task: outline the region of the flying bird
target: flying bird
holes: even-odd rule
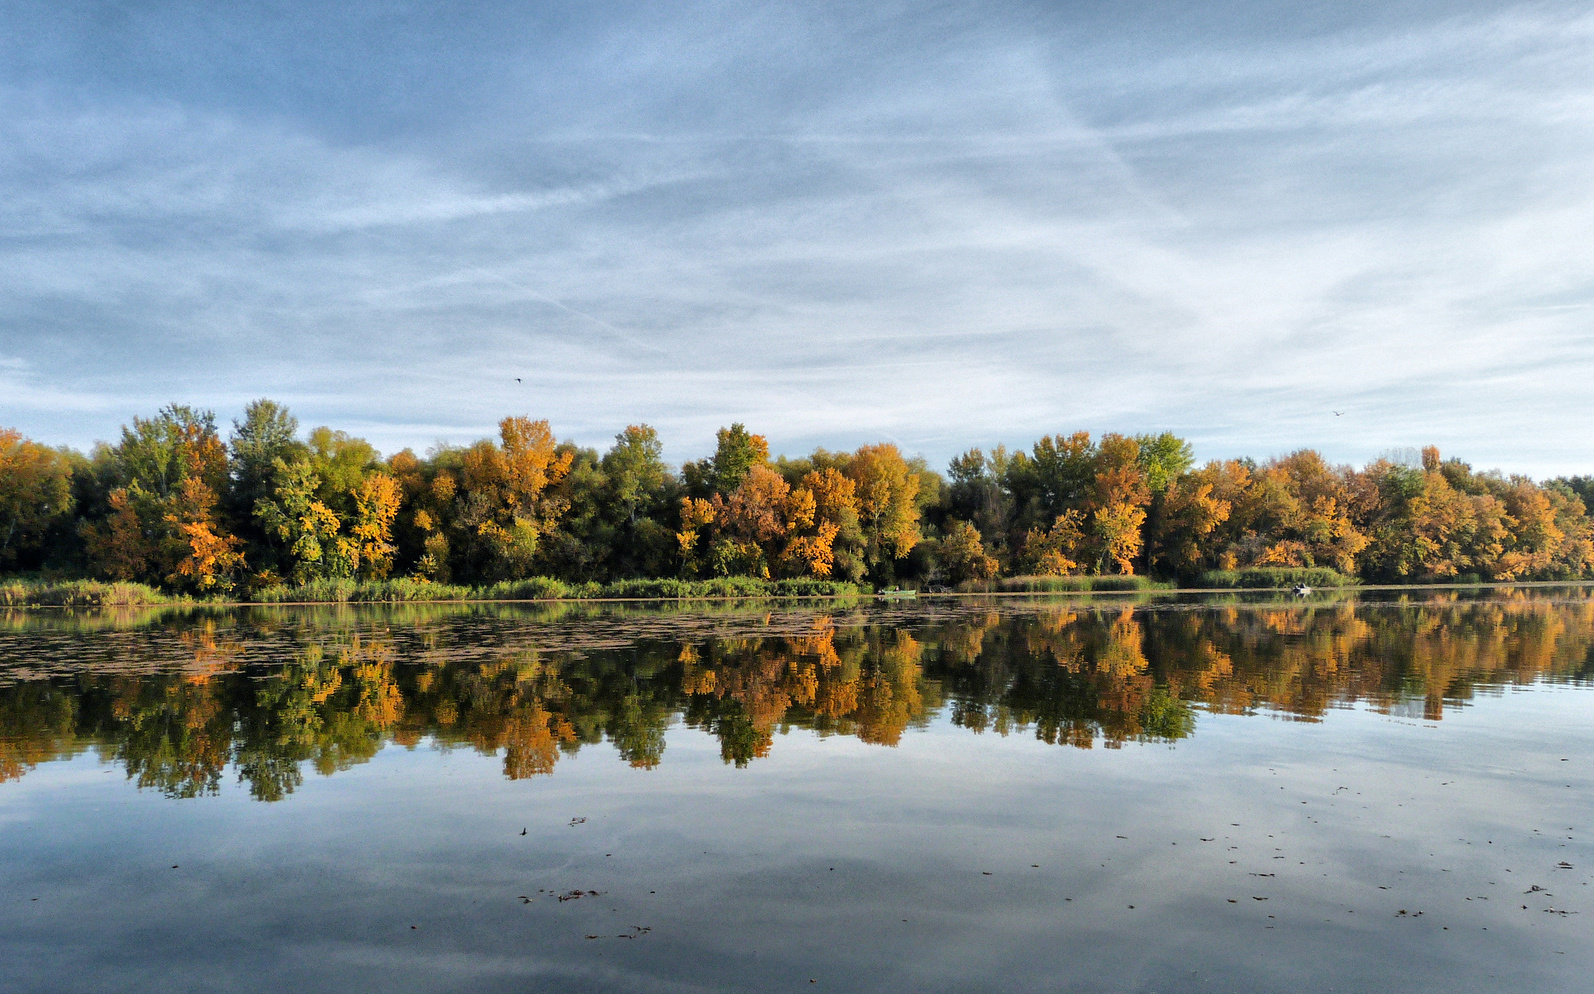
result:
[[[1343,416],[1344,412],[1337,411],[1333,411],[1334,416],[1338,417]]]
[[[516,377],[514,382],[520,383],[522,382],[522,378]]]

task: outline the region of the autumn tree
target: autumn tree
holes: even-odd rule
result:
[[[164,516],[165,522],[173,528],[180,556],[167,580],[177,585],[189,587],[202,594],[223,593],[232,589],[235,575],[245,566],[244,556],[239,550],[243,540],[219,531],[215,514],[217,495],[196,476],[184,477]]]
[[[458,511],[458,497],[463,471],[463,450],[439,445],[424,462],[407,449],[388,458],[387,471],[399,485],[401,492],[401,514],[395,519],[394,534],[399,556],[417,579],[445,582],[452,576],[452,544],[449,537]]]
[[[726,497],[715,494],[716,539],[711,554],[713,572],[719,575],[744,575],[770,577],[772,563],[777,562],[791,523],[791,488],[777,472],[761,464],[751,466],[739,485]],[[812,510],[810,497],[807,517],[811,522]]]
[[[227,451],[216,429],[213,413],[172,404],[150,419],[134,418],[131,426],[124,427],[121,441],[107,456],[114,483],[107,497],[107,516],[84,525],[85,547],[96,572],[117,579],[133,579],[184,586],[202,592],[230,590],[235,572],[244,566],[237,537],[227,533],[217,514],[218,497],[228,482]]]
[[[400,508],[402,492],[396,480],[385,472],[370,472],[353,492],[354,513],[348,524],[349,535],[354,545],[353,555],[357,559],[359,574],[366,579],[384,579],[392,569],[395,546],[392,540],[392,526]]]
[[[325,428],[317,428],[291,462],[279,456],[272,461],[270,493],[256,500],[252,514],[276,548],[278,560],[297,583],[334,579],[382,579],[392,571],[396,549],[393,529],[403,501],[404,488],[367,441]]]
[[[0,569],[35,568],[41,564],[49,535],[69,521],[73,510],[72,469],[68,454],[32,442],[14,430],[0,427]]]
[[[986,552],[978,529],[972,523],[961,521],[952,521],[939,547],[939,564],[948,582],[955,585],[967,581],[989,580],[995,576],[998,568],[998,562]]]
[[[835,542],[846,522],[856,520],[856,503],[852,496],[852,481],[831,470],[810,473],[794,488],[772,467],[755,464],[730,496],[715,494],[711,500],[683,497],[681,509],[682,529],[678,537],[687,572],[764,577],[832,577],[836,566]]]
[[[702,498],[689,496],[681,498],[679,513],[679,529],[676,534],[681,575],[685,577],[701,576],[708,568],[709,556],[712,546],[712,537],[709,529],[717,519],[715,503]]]
[[[1188,447],[1174,436],[1144,436],[1155,446],[1149,455],[1143,455],[1138,439],[1109,433],[1096,442],[1085,432],[1044,437],[1033,445],[1029,453],[1017,453],[1008,461],[1003,481],[1014,505],[1015,546],[1020,548],[1051,533],[1065,518],[1081,531],[1081,545],[1052,562],[1068,561],[1094,572],[1134,573],[1144,542],[1144,526],[1153,494],[1147,480],[1150,466],[1161,480],[1188,463]],[[1026,565],[1035,569],[1040,557],[1029,555]]]
[[[860,517],[860,505],[855,481],[838,469],[816,460],[823,467],[810,470],[801,477],[797,489],[811,494],[813,499],[813,537],[797,552],[800,557],[816,561],[822,557],[820,546],[828,546],[829,569],[825,572],[810,570],[812,574],[856,583],[864,577],[867,567],[864,557],[867,544]]]
[[[1217,566],[1214,535],[1229,518],[1234,501],[1250,481],[1249,471],[1238,462],[1211,462],[1201,469],[1179,475],[1153,504],[1153,517],[1148,529],[1150,535],[1148,559],[1152,567],[1170,575],[1190,577]]]
[[[1150,499],[1146,471],[1140,460],[1140,445],[1135,439],[1115,434],[1102,436],[1092,461],[1094,473],[1089,485],[1086,505],[1096,568],[1101,573],[1133,574],[1144,540],[1143,528]]]
[[[893,560],[905,557],[920,540],[918,496],[921,481],[894,444],[884,443],[858,449],[848,465],[846,474],[855,484],[859,520],[865,543],[864,560],[872,575],[883,582],[894,580]]]
[[[1084,529],[1084,515],[1079,509],[1070,509],[1057,516],[1049,528],[1031,528],[1024,539],[1018,561],[1020,568],[1027,574],[1041,576],[1064,576],[1079,572],[1089,555],[1089,545]]]
[[[525,417],[509,417],[500,422],[500,445],[484,439],[463,452],[460,503],[455,525],[468,571],[481,580],[520,578],[533,573],[541,539],[556,526],[569,505],[557,492],[557,486],[570,471],[575,455],[573,451],[560,451],[546,420],[533,421]]]

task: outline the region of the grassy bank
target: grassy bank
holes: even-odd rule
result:
[[[1057,593],[1080,592],[1121,592],[1170,589],[1173,585],[1143,576],[1015,576],[986,581],[966,582],[957,588],[958,592],[981,593]]]
[[[257,591],[244,599],[259,603],[319,602],[332,603],[434,601],[461,601],[595,599],[691,599],[737,597],[851,596],[868,591],[853,584],[830,581],[793,579],[773,581],[744,577],[729,577],[697,581],[673,579],[637,579],[598,583],[570,583],[543,576],[482,586],[463,586],[404,579],[364,582],[345,580],[269,588]]]
[[[1201,588],[1283,589],[1303,585],[1314,588],[1324,588],[1354,586],[1361,583],[1360,579],[1326,568],[1255,567],[1246,569],[1209,571],[1202,574],[1191,586]]]
[[[204,599],[169,594],[144,584],[87,580],[51,581],[24,578],[0,580],[0,607],[45,606],[78,607],[142,606],[217,603],[387,603],[431,601],[506,601],[606,599],[690,599],[752,597],[822,597],[851,596],[870,592],[867,587],[841,582],[806,579],[768,580],[744,577],[727,577],[708,580],[638,579],[599,583],[568,583],[543,576],[482,586],[451,585],[407,579],[376,581],[333,580],[302,585],[280,586]]]
[[[0,580],[0,606],[122,607],[177,604],[189,602],[187,598],[170,595],[152,587],[139,583],[86,580],[50,581],[27,579]]]

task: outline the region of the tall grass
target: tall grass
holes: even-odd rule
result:
[[[1239,570],[1222,570],[1205,572],[1191,585],[1202,588],[1281,589],[1302,585],[1310,587],[1340,587],[1358,585],[1360,580],[1329,568],[1315,567],[1253,567]]]
[[[377,581],[332,580],[299,585],[266,588],[253,592],[248,599],[262,603],[320,603],[442,601],[519,601],[573,599],[686,599],[732,597],[794,597],[855,595],[861,591],[856,585],[832,581],[793,579],[774,581],[745,577],[726,577],[707,580],[653,579],[620,580],[608,583],[586,582],[572,583],[545,577],[533,577],[474,587],[405,579]]]
[[[1142,576],[1102,576],[1079,575],[1075,576],[1017,576],[1001,578],[991,581],[964,583],[957,590],[964,592],[1033,592],[1037,593],[1066,592],[1116,592],[1166,589],[1171,585]]]
[[[176,597],[140,583],[86,580],[56,581],[12,579],[0,582],[0,606],[43,606],[90,607],[160,605],[187,602],[187,598]]]

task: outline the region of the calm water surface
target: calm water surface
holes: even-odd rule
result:
[[[668,607],[478,606],[0,615],[0,991],[1587,991],[1594,966],[1589,836],[1594,732],[1594,598],[1570,588],[1305,600],[1016,600]]]

